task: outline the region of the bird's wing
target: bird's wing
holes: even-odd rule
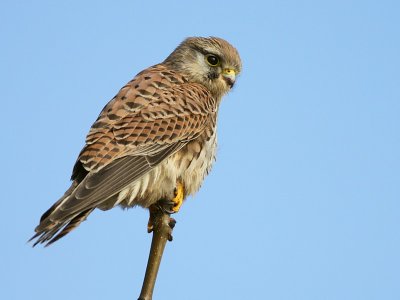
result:
[[[159,64],[140,73],[122,89],[104,108],[88,134],[85,146],[79,156],[73,172],[72,179],[79,182],[69,195],[65,195],[42,217],[41,222],[35,231],[39,232],[54,223],[62,224],[83,213],[96,207],[101,203],[119,192],[149,171],[166,158],[177,151],[206,130],[208,125],[215,122],[216,108],[216,102],[206,88],[199,84],[189,83],[181,76],[167,69]]]
[[[167,70],[164,66],[158,65],[142,72],[126,85],[105,107],[92,127],[86,139],[86,145],[78,159],[88,171],[95,172],[116,159],[124,156],[147,155],[159,154],[161,150],[175,143],[192,139],[202,132],[208,120],[216,111],[216,102],[206,88],[200,84],[188,83],[183,76]]]

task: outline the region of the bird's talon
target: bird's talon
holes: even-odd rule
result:
[[[169,242],[172,242],[173,240],[173,236],[170,234],[169,233],[167,238]]]
[[[173,229],[174,228],[176,224],[176,220],[172,218],[171,217],[168,224],[171,229]]]
[[[154,230],[154,226],[150,221],[150,219],[147,226],[147,232],[150,233]]]
[[[174,213],[172,209],[172,208],[175,203],[169,200],[168,200],[162,199],[164,200],[160,200],[156,205],[158,209],[164,213],[170,214]]]

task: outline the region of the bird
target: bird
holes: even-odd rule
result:
[[[198,191],[215,160],[217,145],[217,118],[221,99],[232,89],[242,68],[241,58],[236,48],[224,39],[216,37],[188,37],[182,41],[163,62],[152,66],[140,72],[130,81],[107,103],[90,129],[82,149],[73,168],[71,179],[71,185],[61,198],[57,201],[41,216],[39,224],[35,229],[35,235],[29,240],[34,242],[33,246],[39,244],[50,245],[64,236],[80,225],[95,209],[108,210],[118,206],[125,208],[137,206],[148,208],[164,198],[172,205],[168,211],[172,213],[178,212],[184,200]]]

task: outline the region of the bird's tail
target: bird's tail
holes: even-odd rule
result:
[[[52,220],[52,214],[57,211],[62,203],[69,197],[76,187],[77,184],[74,182],[70,188],[66,192],[63,197],[54,204],[41,216],[39,225],[35,229],[36,234],[31,238],[27,241],[30,242],[36,239],[33,245],[34,248],[38,244],[45,244],[45,246],[48,246],[61,238],[70,232],[77,227],[84,221],[87,217],[95,208],[90,208],[73,215],[67,217],[62,220]]]
[[[46,247],[63,237],[69,233],[74,229],[80,225],[95,208],[91,208],[78,214],[71,219],[66,221],[62,223],[54,223],[47,219],[43,221],[37,226],[35,230],[36,234],[29,240],[29,242],[35,239],[38,239],[34,242],[33,247],[40,243],[41,244],[45,244]]]

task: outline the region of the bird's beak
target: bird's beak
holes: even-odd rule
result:
[[[222,75],[227,84],[232,88],[235,82],[236,77],[236,73],[235,70],[227,68],[223,70]]]

